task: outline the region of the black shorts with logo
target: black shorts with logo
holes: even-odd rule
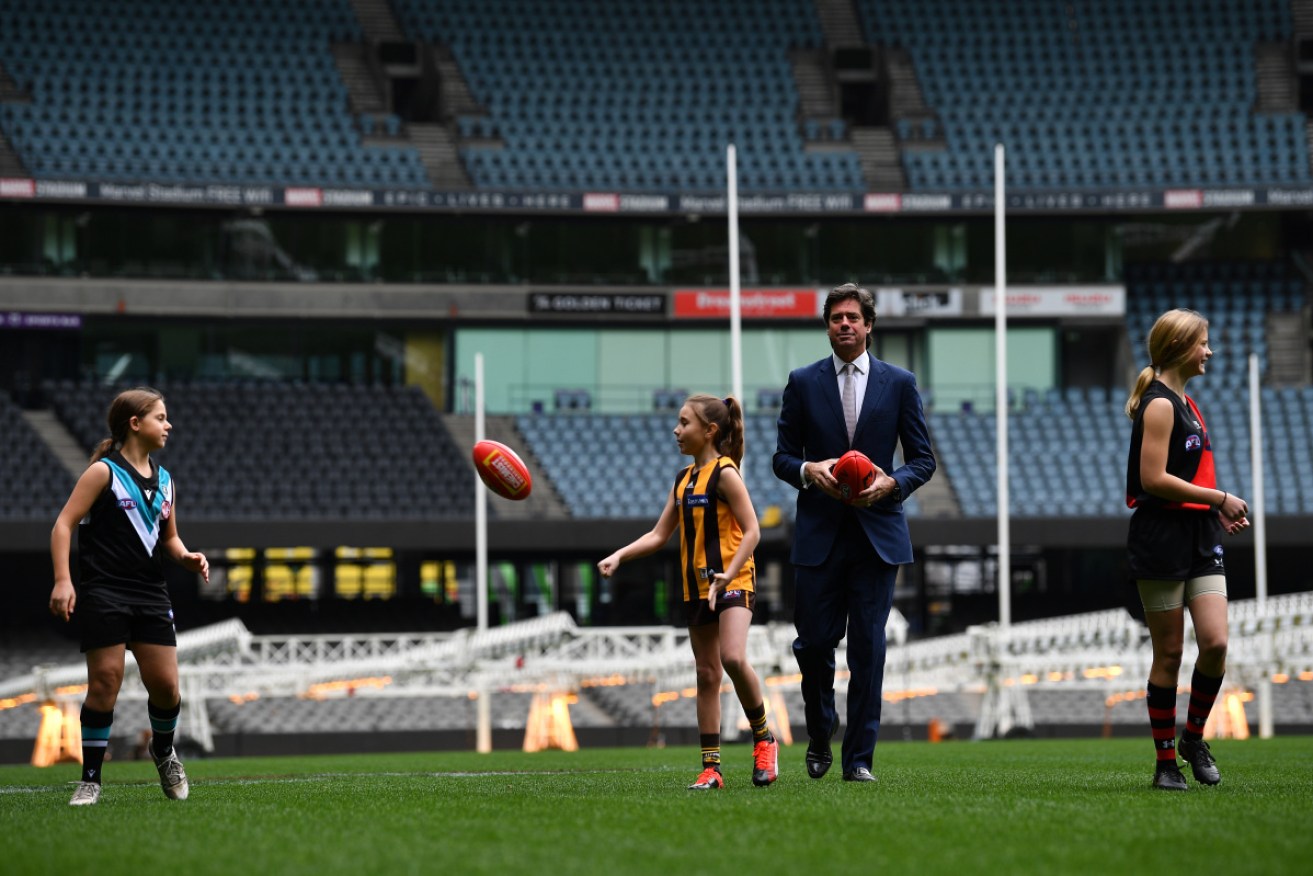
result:
[[[751,613],[755,606],[755,592],[740,589],[719,592],[714,611],[710,608],[707,599],[699,599],[685,602],[687,626],[692,627],[719,623],[719,613],[726,608],[737,606],[746,607]]]
[[[80,651],[84,652],[108,646],[138,642],[176,647],[177,640],[172,607],[166,602],[143,603],[117,599],[112,591],[100,587],[79,592],[73,617],[80,623],[81,635]]]
[[[1185,580],[1212,575],[1225,575],[1222,541],[1224,531],[1217,514],[1207,511],[1138,508],[1131,517],[1128,538],[1128,559],[1132,579]]]

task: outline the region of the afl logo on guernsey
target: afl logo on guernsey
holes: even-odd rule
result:
[[[125,510],[135,510],[137,506],[135,500],[128,498],[120,498],[117,503],[119,508]]]
[[[1187,437],[1185,441],[1185,449],[1187,452],[1200,450],[1203,446],[1200,436],[1196,434],[1192,434]]]

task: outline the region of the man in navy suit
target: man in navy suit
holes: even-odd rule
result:
[[[835,649],[846,633],[849,670],[847,725],[842,744],[843,780],[874,781],[871,768],[880,723],[883,672],[886,652],[885,625],[892,606],[897,567],[914,561],[902,500],[931,478],[936,466],[914,374],[879,360],[867,352],[876,313],[872,293],[854,284],[843,284],[829,293],[822,311],[833,355],[792,371],[783,395],[773,467],[776,476],[799,489],[792,560],[795,570],[795,656],[800,666],[809,744],[805,760],[809,777],[820,779],[834,761],[830,744],[839,722],[834,699]],[[838,457],[852,448],[861,451],[876,465],[876,480],[850,504],[844,504],[831,470]],[[904,464],[893,471],[895,448],[901,442]]]

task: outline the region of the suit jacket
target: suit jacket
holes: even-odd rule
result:
[[[885,562],[895,565],[913,562],[910,537],[901,502],[886,499],[869,508],[852,508],[828,496],[814,486],[802,490],[800,471],[803,462],[837,458],[850,449],[858,449],[898,483],[904,498],[930,479],[936,465],[914,374],[884,362],[866,352],[869,367],[867,385],[852,444],[849,448],[832,356],[792,371],[783,395],[773,469],[777,477],[799,488],[792,559],[794,565],[819,566],[827,559],[845,513],[856,513],[873,547]],[[904,464],[892,471],[895,446],[901,441]]]

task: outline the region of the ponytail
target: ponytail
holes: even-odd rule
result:
[[[94,463],[110,454],[114,449],[117,442],[111,437],[102,440],[94,448],[90,458],[90,462]]]
[[[1156,377],[1156,370],[1151,366],[1146,366],[1138,375],[1133,389],[1125,405],[1124,411],[1130,420],[1135,420],[1144,394]]]
[[[745,448],[745,436],[743,412],[738,400],[732,396],[728,396],[723,400],[727,413],[727,425],[723,432],[723,437],[718,447],[721,452],[731,458],[737,466],[741,464]]]

